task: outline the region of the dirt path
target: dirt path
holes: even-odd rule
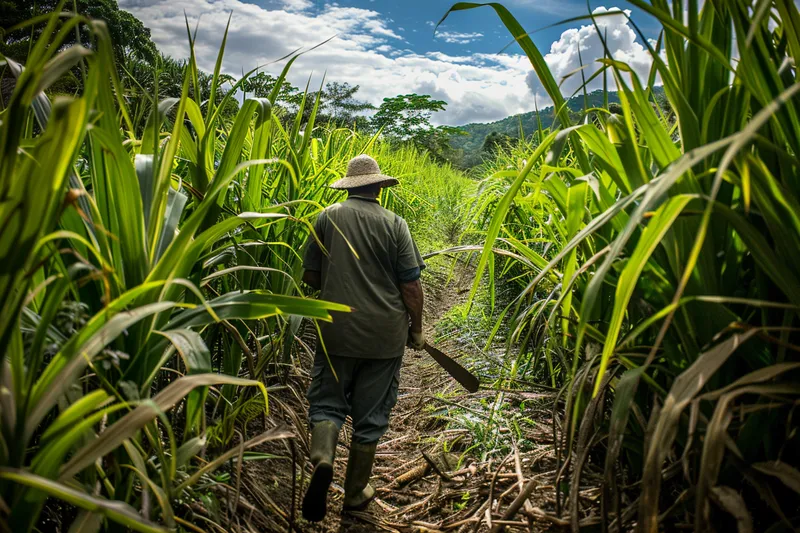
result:
[[[502,524],[510,531],[544,531],[551,526],[565,524],[552,516],[555,494],[554,487],[555,457],[552,434],[551,395],[485,390],[469,395],[425,353],[407,350],[401,375],[399,397],[387,433],[379,444],[373,478],[378,495],[367,512],[342,516],[343,483],[351,431],[348,423],[340,436],[333,489],[330,494],[328,518],[320,524],[307,523],[299,517],[299,502],[311,469],[306,459],[308,443],[304,419],[306,406],[302,395],[307,385],[307,372],[298,374],[283,393],[272,396],[272,406],[298,433],[296,457],[305,468],[295,473],[296,482],[293,490],[291,461],[261,461],[246,464],[244,497],[264,512],[251,511],[253,531],[287,531],[291,521],[296,531],[364,533],[378,531],[488,531],[489,518],[495,528]],[[460,268],[452,277],[446,271],[426,274],[425,328],[428,341],[436,340],[435,324],[451,309],[465,301],[472,278],[469,271]],[[469,368],[476,362],[464,356],[476,350],[451,335],[437,345]],[[487,427],[491,431],[495,449],[485,450],[486,435],[477,435]],[[522,417],[530,423],[522,429],[510,420]],[[287,451],[273,448],[269,452],[289,459]],[[310,368],[311,358],[309,353],[301,363],[305,369]],[[292,493],[295,497],[295,517],[292,521]],[[254,513],[264,517],[255,521]]]

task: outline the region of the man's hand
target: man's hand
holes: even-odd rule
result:
[[[416,332],[409,329],[408,347],[417,351],[423,350],[426,343],[425,337],[423,331]]]
[[[321,272],[309,270],[305,270],[302,278],[305,283],[314,289],[319,290],[321,289]]]

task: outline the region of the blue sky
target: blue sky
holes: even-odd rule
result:
[[[273,61],[298,48],[308,48],[336,35],[330,42],[298,59],[288,77],[297,86],[319,85],[324,74],[327,80],[359,84],[361,97],[377,105],[384,97],[413,92],[430,95],[448,102],[448,109],[435,118],[438,123],[458,125],[470,122],[489,122],[550,104],[520,47],[506,47],[512,39],[490,7],[453,13],[434,35],[433,26],[454,2],[447,0],[200,0],[119,0],[120,6],[136,15],[151,29],[153,38],[163,52],[178,58],[188,56],[184,12],[193,24],[200,20],[196,52],[201,67],[211,71],[229,13],[233,14],[223,70],[235,76],[260,65],[269,72],[279,72],[282,65]],[[579,88],[578,76],[568,76],[579,67],[578,48],[588,72],[595,68],[591,62],[602,55],[602,46],[594,28],[588,21],[558,25],[531,34],[558,80],[563,80],[562,91],[567,95]],[[571,17],[589,14],[585,0],[505,0],[505,4],[531,33]],[[648,53],[622,15],[598,18],[616,58],[631,64],[635,71],[644,75],[652,64]],[[649,38],[654,38],[656,27],[647,15],[632,10],[631,14]],[[591,1],[592,10],[599,12],[616,8],[630,9],[626,1]]]
[[[409,48],[420,53],[436,50],[455,55],[469,51],[483,53],[497,53],[511,41],[510,35],[492,9],[488,7],[452,13],[440,28],[438,33],[451,34],[462,34],[462,39],[455,36],[451,40],[434,36],[430,23],[438,21],[456,1],[446,0],[338,0],[338,5],[374,9],[393,21],[391,25],[405,30],[404,35],[410,44]],[[531,34],[536,45],[543,51],[549,50],[551,44],[559,38],[564,29],[581,25],[575,23],[546,28],[561,21],[590,13],[585,0],[504,0],[503,3]],[[591,4],[592,8],[602,6],[629,9],[638,20],[637,24],[647,25],[651,33],[656,29],[652,22],[638,10],[632,8],[623,0],[608,2],[593,0]],[[322,0],[311,0],[317,10],[329,2]],[[522,52],[516,46],[513,52]],[[255,2],[265,5],[270,2]]]

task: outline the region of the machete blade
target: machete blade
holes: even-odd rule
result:
[[[479,388],[479,379],[454,360],[438,349],[426,343],[424,348],[434,359],[437,363],[468,391],[472,393],[477,392]]]

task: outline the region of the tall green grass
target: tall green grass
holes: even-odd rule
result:
[[[800,307],[800,212],[798,91],[795,66],[800,46],[797,30],[800,14],[794,2],[762,0],[690,1],[630,0],[663,28],[657,43],[666,60],[640,35],[654,59],[649,79],[640,79],[628,66],[605,55],[598,75],[614,81],[619,90],[621,114],[604,109],[585,109],[585,121],[571,122],[556,80],[525,30],[501,4],[489,4],[525,52],[556,107],[559,123],[500,156],[475,201],[474,222],[489,216],[481,229],[485,238],[475,288],[486,269],[497,273],[496,262],[520,283],[519,296],[502,314],[512,323],[510,372],[526,372],[561,388],[560,481],[559,511],[568,512],[574,531],[583,512],[577,489],[589,460],[604,468],[602,529],[616,531],[632,526],[650,532],[689,524],[698,531],[736,526],[741,531],[783,531],[798,527],[799,462],[792,450],[799,444],[795,408],[800,397],[797,320]],[[668,105],[662,106],[649,90],[657,76],[662,81]],[[449,12],[477,8],[482,4],[458,3]],[[621,492],[628,492],[633,504],[623,506]]]

